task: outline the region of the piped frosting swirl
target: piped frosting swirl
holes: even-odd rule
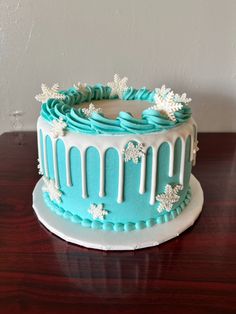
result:
[[[93,86],[87,85],[85,90],[83,91],[78,90],[74,87],[58,92],[64,96],[64,99],[49,99],[41,106],[41,116],[45,119],[50,122],[61,117],[67,123],[67,129],[73,132],[77,132],[91,134],[127,134],[129,133],[140,134],[163,131],[179,125],[187,121],[191,116],[191,109],[188,105],[183,105],[182,109],[175,112],[176,121],[172,121],[158,111],[153,109],[148,108],[143,111],[140,119],[135,117],[130,113],[121,111],[115,119],[106,118],[105,114],[95,112],[89,117],[86,116],[80,107],[77,108],[80,104],[97,100],[111,99],[111,88],[108,86],[97,84]],[[154,102],[155,91],[151,91],[145,88],[137,89],[130,87],[124,91],[122,98],[124,101],[129,100],[136,100],[149,102],[151,106]]]

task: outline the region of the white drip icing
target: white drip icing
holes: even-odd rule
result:
[[[47,156],[47,138],[46,134],[42,133],[43,135],[43,143],[44,151],[43,149],[44,153],[44,166],[45,176],[48,177],[49,175],[48,167]]]
[[[38,154],[38,158],[39,164],[42,168],[42,158],[41,143],[41,134],[40,134],[41,132],[39,128],[37,131],[37,138]]]
[[[86,150],[80,150],[81,160],[81,176],[82,192],[82,198],[84,198],[84,199],[88,197],[87,193],[86,170]]]
[[[70,148],[71,150],[70,146],[69,149],[66,145],[65,150],[65,155],[66,171],[66,178],[67,186],[72,186],[71,178],[70,161]]]
[[[57,139],[53,138],[52,141],[52,148],[53,158],[53,162],[54,178],[56,187],[59,187],[59,183],[58,168],[57,151]]]
[[[124,181],[124,163],[123,156],[122,152],[119,152],[119,169],[118,186],[118,192],[117,201],[118,203],[122,203],[123,201],[123,197]]]
[[[175,141],[171,142],[173,143],[169,142],[168,145],[169,143],[169,177],[172,177],[174,172],[174,153],[175,145]]]
[[[141,161],[140,178],[140,183],[139,192],[140,194],[144,194],[145,192],[146,176],[146,156],[147,150],[146,148],[145,154],[142,158]]]
[[[100,151],[99,153],[100,161],[100,182],[99,195],[100,197],[104,197],[105,196],[104,187],[104,181],[105,175],[104,170],[105,172],[104,167],[104,165],[105,153]]]
[[[194,134],[192,133],[190,137],[191,137],[191,141],[190,156],[190,160],[192,163],[193,159],[193,152],[194,138]]]
[[[196,165],[196,153],[194,154],[193,155],[194,143],[198,142],[197,141],[197,126],[195,122],[193,124],[193,133],[192,138],[191,149],[191,153],[192,159],[191,159],[193,167],[194,166]]]
[[[81,161],[81,192],[83,199],[88,197],[87,187],[86,154],[87,149],[92,146],[98,150],[100,159],[99,197],[105,197],[105,154],[107,149],[112,148],[118,150],[119,160],[118,187],[117,196],[117,202],[121,204],[124,200],[124,163],[122,150],[129,141],[138,141],[146,144],[146,153],[149,147],[152,147],[152,159],[151,182],[150,204],[154,204],[158,184],[157,179],[157,175],[158,151],[161,144],[167,142],[169,146],[169,165],[168,174],[171,178],[174,173],[174,162],[175,158],[174,153],[175,149],[175,145],[177,138],[181,138],[181,152],[180,169],[179,184],[183,184],[184,178],[186,147],[186,142],[189,135],[191,136],[191,161],[192,159],[193,142],[196,135],[196,126],[192,118],[190,121],[176,128],[157,134],[154,133],[139,135],[126,134],[121,136],[107,135],[98,136],[74,133],[67,133],[62,139],[65,146],[65,154],[66,182],[68,186],[72,186],[70,163],[70,148],[75,147],[80,151]],[[38,138],[41,130],[42,134],[43,154],[45,173],[46,178],[49,175],[48,168],[46,137],[49,136],[52,142],[53,156],[53,164],[55,183],[59,185],[56,144],[56,140],[51,136],[51,125],[40,117],[38,121]],[[146,182],[146,154],[141,160],[140,174],[139,193],[144,195]],[[42,151],[40,139],[38,139],[39,157],[40,158]]]
[[[152,165],[151,182],[151,187],[150,202],[149,200],[150,205],[153,205],[155,202],[156,191],[157,185],[157,159],[158,151],[159,147],[152,147]]]
[[[186,147],[186,138],[181,137],[181,156],[180,167],[179,182],[182,186],[184,182],[184,177],[185,163]]]

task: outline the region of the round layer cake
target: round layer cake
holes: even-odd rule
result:
[[[191,116],[191,110],[188,104],[191,100],[185,94],[179,95],[164,86],[151,91],[145,88],[137,89],[127,86],[127,78],[120,79],[116,74],[114,80],[106,85],[98,84],[94,86],[79,83],[67,90],[59,91],[57,83],[51,89],[42,84],[42,93],[35,98],[42,102],[41,114],[37,123],[39,162],[39,172],[43,175],[44,185],[42,193],[48,208],[64,218],[86,227],[120,232],[152,227],[154,225],[167,222],[178,216],[189,202],[191,198],[189,183],[192,165],[195,161],[197,149],[197,132],[196,125]]]

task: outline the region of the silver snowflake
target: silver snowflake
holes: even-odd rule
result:
[[[35,98],[38,101],[43,103],[47,101],[49,99],[65,99],[65,95],[59,93],[59,84],[57,83],[55,84],[50,88],[47,87],[45,83],[41,84],[41,88],[43,93],[41,94],[36,95]]]
[[[53,120],[52,123],[52,127],[51,132],[53,137],[56,138],[60,136],[61,136],[61,137],[65,135],[65,129],[67,126],[68,125],[64,122],[62,117],[61,117],[57,120]]]
[[[85,94],[87,91],[87,84],[85,83],[78,82],[78,83],[73,85],[73,86],[75,89],[83,94]]]
[[[38,163],[38,167],[37,165],[38,171],[38,173],[41,175],[43,175],[43,170],[42,166],[40,162],[40,159],[39,158],[37,159]]]
[[[184,93],[180,96],[179,94],[175,94],[174,101],[178,103],[182,103],[186,104],[186,105],[192,101],[192,100],[191,98],[187,98],[187,97],[186,93]]]
[[[199,150],[198,143],[199,143],[197,139],[195,142],[194,140],[193,147],[193,167],[196,163],[196,157],[197,153]]]
[[[127,162],[132,159],[133,163],[137,164],[139,160],[139,158],[142,158],[145,154],[144,148],[144,144],[138,142],[136,146],[133,142],[129,142],[126,148],[124,148],[122,152],[124,157],[125,162]]]
[[[174,93],[170,88],[166,88],[164,84],[161,88],[156,88],[155,90],[155,94],[154,99],[156,104],[148,109],[152,109],[157,110],[161,113],[166,116],[172,121],[176,121],[176,118],[174,114],[177,111],[181,110],[183,106],[183,104],[188,104],[191,100],[190,98],[186,98],[186,94],[185,93],[181,95],[175,94]]]
[[[91,117],[93,113],[102,113],[102,109],[100,108],[96,108],[92,102],[89,106],[89,108],[82,108],[82,112],[84,113],[87,118]]]
[[[113,96],[117,96],[121,99],[123,94],[128,88],[127,84],[128,80],[128,78],[126,77],[124,77],[121,79],[118,74],[115,74],[114,77],[114,81],[112,82],[108,82],[107,85],[108,86],[111,88],[111,92],[110,96],[113,97]]]
[[[160,213],[164,211],[165,210],[169,212],[172,208],[175,203],[179,201],[180,196],[178,194],[179,191],[183,189],[183,186],[181,185],[176,185],[173,187],[169,184],[168,183],[165,187],[165,193],[161,194],[159,194],[156,196],[156,200],[160,202],[160,204],[157,210]]]
[[[49,179],[45,177],[43,177],[44,185],[42,189],[43,189],[43,191],[48,193],[50,198],[52,201],[56,201],[57,203],[61,203],[61,199],[62,193],[56,185],[53,179]]]
[[[93,219],[99,219],[104,220],[104,218],[108,213],[107,211],[103,209],[103,204],[91,204],[89,210],[88,208],[88,212],[92,215]]]

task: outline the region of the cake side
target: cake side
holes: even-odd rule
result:
[[[64,217],[88,227],[119,231],[141,229],[159,223],[166,222],[176,217],[190,200],[189,182],[192,163],[194,159],[193,146],[196,136],[196,127],[193,119],[173,129],[159,133],[154,133],[138,135],[102,135],[98,136],[72,133],[60,138],[54,138],[51,125],[41,117],[38,121],[38,142],[40,163],[44,176],[51,181],[61,194],[60,201],[51,200],[47,191],[45,195],[45,200],[50,208]],[[168,184],[174,187],[179,185],[183,188],[178,191],[179,200],[174,203],[169,211],[164,210],[160,211],[156,197],[165,193],[165,189]],[[143,143],[144,154],[139,162],[135,163],[132,159],[125,163],[124,151],[128,143]],[[95,216],[90,213],[91,205],[102,206],[100,212],[104,211],[105,215]]]

